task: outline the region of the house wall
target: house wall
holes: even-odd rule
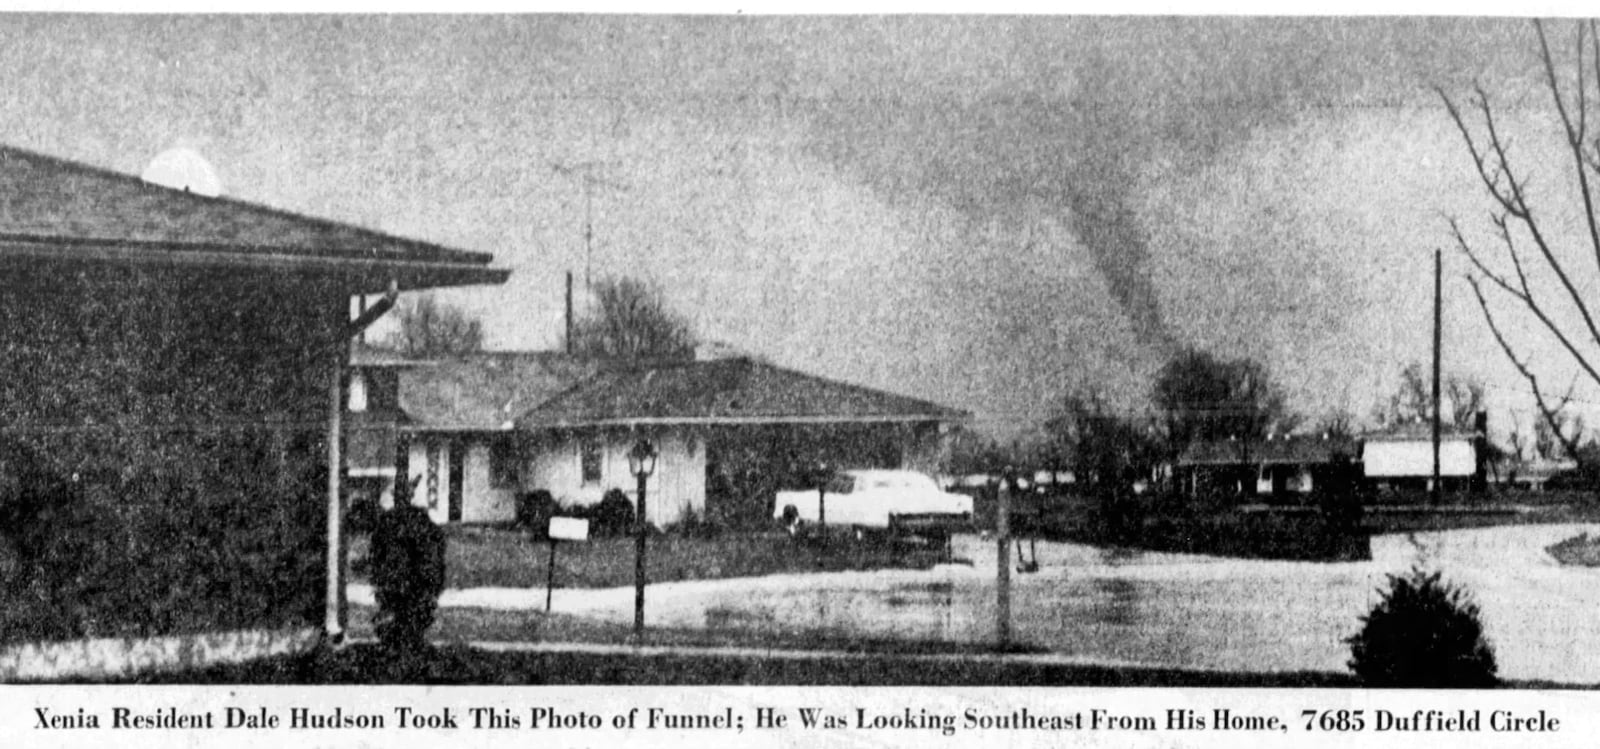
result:
[[[407,457],[408,477],[417,483],[412,503],[428,509],[430,518],[441,524],[449,522],[449,494],[451,487],[449,464],[453,453],[459,452],[463,454],[461,523],[497,523],[514,521],[516,517],[516,496],[519,490],[517,486],[493,487],[490,470],[491,442],[502,435],[470,433],[412,433]],[[435,481],[429,482],[430,462],[435,476]]]
[[[408,453],[407,477],[416,485],[412,495],[412,504],[427,509],[430,517],[436,524],[448,523],[449,471],[449,457],[453,447],[451,438],[439,435],[415,434],[411,437]]]
[[[1431,440],[1413,441],[1368,441],[1364,447],[1362,457],[1366,477],[1373,478],[1431,477],[1432,473],[1433,450]],[[1473,476],[1477,469],[1476,454],[1473,444],[1466,440],[1444,440],[1440,446],[1440,476],[1455,477]]]
[[[949,453],[949,440],[947,434],[941,433],[940,425],[933,423],[923,423],[899,427],[903,434],[901,462],[900,467],[921,472],[933,476],[938,476],[948,463]]]
[[[591,506],[600,502],[606,490],[619,489],[634,503],[637,498],[637,478],[629,473],[628,455],[638,436],[626,431],[609,431],[598,434],[601,443],[600,480],[588,483],[582,482],[581,451],[584,436],[579,432],[552,432],[534,434],[528,441],[528,461],[523,480],[525,491],[546,490],[563,506]],[[703,438],[693,430],[676,429],[650,435],[658,450],[657,468],[647,481],[646,520],[659,527],[677,523],[688,512],[705,513],[705,454]]]
[[[0,361],[0,474],[0,641],[17,643],[312,625],[320,619],[325,569],[327,385],[339,356],[345,299],[341,288],[295,276],[235,275],[166,269],[18,264],[0,270],[0,337],[8,349]]]
[[[492,485],[490,468],[491,438],[481,438],[468,443],[464,469],[464,483],[465,505],[463,511],[463,521],[471,523],[486,523],[509,522],[516,519],[516,496],[520,488],[516,486],[497,488]]]

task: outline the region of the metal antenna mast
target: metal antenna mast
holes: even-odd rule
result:
[[[593,188],[598,186],[615,190],[619,192],[626,192],[630,189],[624,184],[595,175],[596,169],[615,167],[620,162],[585,161],[571,164],[551,162],[551,167],[554,172],[567,178],[577,180],[581,186],[584,200],[584,228],[583,232],[585,252],[585,289],[592,289],[592,251],[593,229],[592,218]]]

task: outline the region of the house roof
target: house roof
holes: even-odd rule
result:
[[[134,176],[0,145],[0,260],[131,263],[300,272],[350,277],[363,291],[381,292],[392,279],[402,288],[502,283],[510,271],[488,268],[491,255],[467,252],[224,197],[210,197],[148,183]]]
[[[1362,440],[1369,442],[1411,442],[1420,441],[1431,442],[1432,438],[1431,423],[1411,422],[1396,425],[1380,430],[1363,433]],[[1451,425],[1441,425],[1441,440],[1446,441],[1469,440],[1482,436],[1477,431],[1460,429]]]
[[[1187,446],[1177,461],[1177,465],[1205,465],[1318,464],[1331,463],[1339,453],[1354,460],[1358,450],[1354,441],[1346,438],[1291,435],[1243,443],[1237,440],[1217,441],[1197,441]]]
[[[484,352],[478,354],[434,360],[421,367],[413,362],[401,369],[399,376],[399,404],[408,421],[402,428],[412,431],[508,431],[517,415],[572,387],[594,373],[599,368],[595,360],[570,356],[560,352]]]
[[[606,370],[522,414],[515,422],[519,428],[677,424],[846,423],[953,421],[965,420],[968,414],[935,403],[814,376],[746,358],[733,358]]]

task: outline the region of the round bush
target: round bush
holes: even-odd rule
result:
[[[443,533],[422,507],[400,506],[381,514],[376,521],[371,540],[371,574],[379,611],[375,627],[377,635],[384,644],[396,650],[417,650],[425,645],[424,634],[434,621],[437,604],[445,583],[445,541]]]
[[[635,510],[633,504],[620,489],[612,488],[604,494],[601,502],[592,509],[590,517],[595,535],[606,537],[630,534],[633,530]]]
[[[1495,686],[1497,668],[1492,648],[1484,636],[1478,608],[1460,587],[1441,581],[1441,574],[1415,568],[1405,575],[1388,575],[1389,589],[1380,591],[1382,599],[1363,619],[1364,627],[1348,640],[1353,655],[1348,665],[1365,684],[1372,687],[1475,688]]]

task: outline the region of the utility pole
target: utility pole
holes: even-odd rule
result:
[[[1442,313],[1442,254],[1440,248],[1435,248],[1435,273],[1433,319],[1432,410],[1432,479],[1430,501],[1436,506],[1440,504],[1441,494],[1441,471],[1440,462],[1441,440],[1441,354],[1442,336],[1441,329]]]
[[[554,173],[580,181],[584,201],[584,227],[583,232],[585,252],[585,289],[592,289],[592,250],[593,228],[592,218],[593,188],[598,186],[624,192],[630,189],[625,185],[595,175],[595,169],[614,165],[618,162],[586,161],[569,165],[551,162]]]
[[[566,271],[565,317],[565,351],[570,356],[575,352],[574,334],[573,275],[572,271]]]
[[[1011,622],[1010,527],[1010,485],[1015,471],[1008,465],[1002,472],[996,495],[996,547],[997,569],[996,602],[996,645],[1003,650],[1011,645]]]

